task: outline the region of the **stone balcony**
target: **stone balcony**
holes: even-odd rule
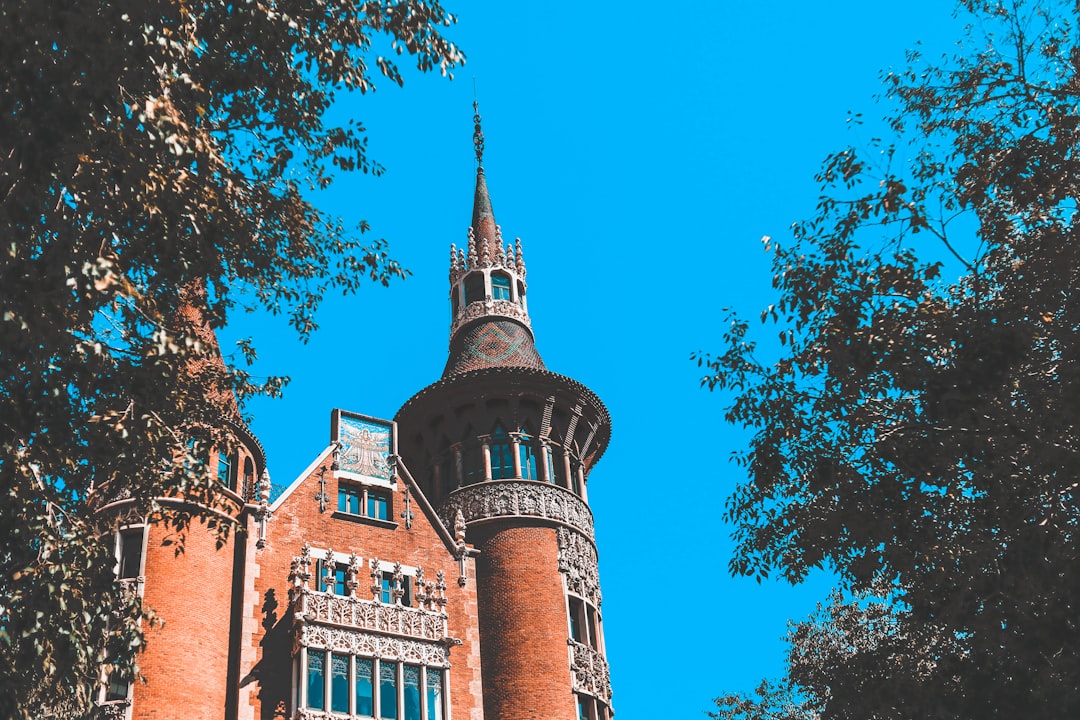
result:
[[[388,635],[442,643],[448,636],[448,620],[445,612],[428,610],[422,608],[383,603],[378,601],[337,595],[302,587],[294,594],[293,607],[296,620],[307,623],[318,623]]]

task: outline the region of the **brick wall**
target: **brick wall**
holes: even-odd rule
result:
[[[477,578],[484,685],[485,717],[499,720],[576,720],[576,710],[569,669],[568,632],[564,589],[557,565],[558,547],[555,529],[545,527],[515,527],[502,525],[492,529],[478,528],[476,543],[481,552],[477,562]]]

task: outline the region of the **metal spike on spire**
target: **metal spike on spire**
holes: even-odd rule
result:
[[[478,101],[474,98],[473,106],[474,110],[474,130],[473,139],[478,167],[482,172],[482,159],[484,148],[484,138],[481,123],[481,116],[478,110]]]

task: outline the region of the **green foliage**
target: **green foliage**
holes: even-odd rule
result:
[[[241,295],[288,317],[303,338],[314,330],[318,302],[330,290],[352,291],[368,279],[384,284],[405,274],[380,241],[362,241],[305,199],[304,190],[327,186],[338,171],[380,172],[365,152],[364,128],[354,121],[337,128],[323,122],[337,92],[374,90],[375,75],[402,84],[396,57],[405,56],[422,71],[450,72],[464,57],[440,32],[455,21],[435,0],[237,0],[70,2],[55,0],[16,0],[0,6],[0,317],[0,717],[32,717],[50,709],[60,716],[84,716],[109,658],[128,671],[150,615],[112,580],[114,562],[110,521],[92,509],[110,497],[129,496],[146,517],[163,519],[157,498],[182,493],[207,509],[222,502],[202,460],[208,449],[232,443],[222,416],[235,416],[229,397],[280,391],[282,379],[259,382],[221,362],[217,346],[198,324],[175,315],[183,299],[212,327],[220,327]],[[171,515],[180,532],[195,517]],[[239,351],[250,362],[255,352],[246,342]]]
[[[789,676],[776,686],[824,718],[1071,717],[1080,713],[1080,553],[1078,549],[1080,452],[1080,243],[1078,239],[1080,184],[1080,52],[1074,2],[969,2],[961,3],[973,19],[958,55],[930,65],[912,53],[910,69],[886,76],[887,95],[899,108],[889,120],[900,144],[847,149],[829,157],[817,177],[823,188],[816,218],[796,225],[792,245],[772,247],[778,301],[761,318],[780,330],[781,354],[777,362],[761,362],[748,323],[732,316],[722,354],[696,356],[709,373],[704,384],[733,394],[726,418],[753,431],[749,449],[737,457],[749,476],[726,503],[738,545],[731,570],[760,578],[776,572],[795,583],[816,567],[835,570],[846,593],[790,634]],[[757,698],[722,697],[720,718],[771,717],[780,696],[770,690]]]

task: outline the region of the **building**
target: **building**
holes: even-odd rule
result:
[[[116,538],[119,574],[165,620],[151,629],[139,663],[146,682],[105,682],[100,701],[102,716],[138,720],[175,718],[245,720],[382,718],[388,720],[605,720],[612,715],[608,666],[605,660],[596,546],[587,492],[589,473],[610,440],[610,420],[604,404],[582,384],[547,370],[535,345],[526,302],[526,268],[520,242],[504,246],[492,209],[482,162],[483,139],[476,115],[477,179],[467,249],[452,248],[450,275],[451,326],[449,356],[440,378],[408,400],[391,421],[339,409],[332,412],[329,442],[290,486],[272,502],[263,449],[241,422],[230,427],[240,449],[216,456],[215,468],[226,497],[213,511],[240,525],[222,546],[208,523],[192,524],[179,554],[168,528],[128,516]],[[161,500],[184,513],[185,498]],[[124,500],[109,507],[124,514]]]

